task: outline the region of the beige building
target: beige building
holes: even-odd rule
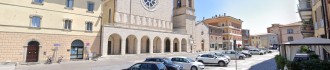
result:
[[[205,23],[200,22],[195,25],[195,29],[193,37],[195,42],[194,45],[193,50],[200,51],[205,50],[209,50],[213,51],[211,50],[216,50],[216,48],[211,46],[210,41],[212,41],[210,38],[209,28],[206,24],[205,26]]]
[[[272,33],[269,33],[265,34],[259,34],[258,36],[260,37],[261,43],[260,42],[261,46],[262,47],[264,48],[277,47],[275,48],[279,47],[280,43],[278,41],[277,35]]]
[[[222,30],[223,31],[218,31],[222,36],[221,35],[223,42],[223,49],[228,50],[230,50],[234,48],[234,40],[236,40],[236,43],[238,47],[242,48],[242,32],[241,34],[242,27],[242,23],[243,21],[239,19],[229,16],[227,16],[224,14],[223,16],[219,15],[220,16],[215,16],[215,17],[204,20],[204,23],[208,24],[209,26],[214,27],[221,28]]]
[[[192,36],[193,34],[195,24],[194,7],[194,0],[134,0],[105,0],[104,5],[102,17],[103,24],[102,28],[101,53],[103,57],[114,55],[137,54],[146,54],[161,53],[184,52],[190,52],[193,46],[194,41]],[[193,49],[196,50],[201,50],[199,49]]]
[[[268,32],[269,33],[273,33],[277,35],[278,35],[279,39],[279,43],[285,43],[291,41],[303,39],[303,37],[301,33],[302,22],[297,22],[288,24],[283,25],[277,24],[272,24],[272,27],[267,28]]]
[[[250,35],[251,47],[252,48],[261,48],[261,40],[260,36],[256,35]]]
[[[209,30],[210,37],[209,35],[210,41],[210,47],[215,50],[218,50],[223,49],[223,45],[222,32],[223,31],[222,28],[217,27],[219,26],[215,26],[207,24],[206,25],[208,26]]]
[[[62,56],[65,61],[73,60],[86,59],[88,54],[96,54],[92,56],[99,55],[100,38],[101,32],[100,33],[101,24],[101,20],[100,16],[102,7],[102,0],[38,0],[2,0],[0,3],[0,8],[3,9],[0,13],[2,17],[0,17],[0,35],[1,38],[0,43],[0,62],[19,62],[23,63],[28,62],[45,62],[48,57],[53,57],[57,58]]]

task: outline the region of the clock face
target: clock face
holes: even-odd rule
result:
[[[154,11],[156,9],[158,2],[158,0],[141,0],[141,4],[142,4],[144,8],[150,11]]]

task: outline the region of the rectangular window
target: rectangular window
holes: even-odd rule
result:
[[[88,2],[87,7],[87,8],[89,12],[93,12],[94,10],[94,3],[92,2]]]
[[[292,36],[289,36],[288,39],[288,41],[293,41],[294,40]]]
[[[33,3],[41,3],[39,4],[43,3],[44,0],[33,0]]]
[[[67,8],[72,9],[73,8],[74,0],[67,0],[66,7]]]
[[[40,28],[41,18],[40,16],[32,16],[31,19],[31,23],[32,21],[31,26],[31,27]]]
[[[65,20],[64,23],[64,29],[67,30],[71,30],[72,21],[70,20]]]
[[[287,29],[287,34],[293,34],[294,33],[293,29]]]
[[[87,22],[86,25],[86,31],[92,31],[92,26],[93,26],[92,22]]]

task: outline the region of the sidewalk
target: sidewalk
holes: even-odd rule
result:
[[[0,70],[15,70],[16,65],[15,67],[16,64],[14,63],[0,63]]]

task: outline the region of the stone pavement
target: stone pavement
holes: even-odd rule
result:
[[[0,70],[15,70],[15,65],[17,64],[13,63],[0,63]]]
[[[138,54],[116,55],[112,55],[107,57],[103,57],[96,61],[78,61],[64,62],[60,64],[55,63],[50,65],[46,64],[30,65],[20,65],[16,67],[16,70],[119,70],[130,67],[132,65],[138,62],[142,62],[145,58],[150,57],[164,57],[179,56],[183,56],[192,58],[196,58],[197,55],[202,53],[160,53],[158,54]],[[273,59],[278,52],[274,52],[274,53],[263,55],[255,55],[254,54],[252,58],[247,58],[244,60],[237,60],[238,66],[238,70],[276,70],[276,65],[274,60]],[[231,61],[227,67],[210,66],[206,66],[206,70],[235,70],[235,62],[236,60],[231,60]],[[201,52],[204,53],[209,53],[207,52]]]
[[[16,70],[119,70],[130,67],[132,65],[138,62],[142,62],[147,57],[161,57],[180,56],[185,56],[193,58],[196,58],[197,55],[202,53],[159,53],[156,54],[136,54],[118,55],[112,55],[107,57],[103,57],[96,61],[78,61],[64,62],[60,64],[55,63],[53,64],[47,65],[49,64],[30,65],[30,66],[25,65],[21,65],[16,68]],[[204,53],[208,53],[206,52],[201,52]]]

